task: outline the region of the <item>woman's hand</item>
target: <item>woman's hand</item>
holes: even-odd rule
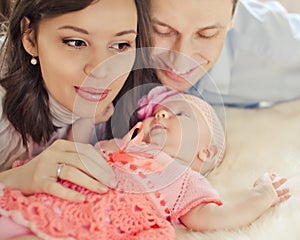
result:
[[[73,190],[66,188],[57,182],[58,178],[71,182],[95,192],[104,193],[108,190],[107,186],[114,187],[116,184],[112,169],[92,145],[86,144],[76,143],[64,140],[57,140],[48,148],[39,155],[31,160],[25,165],[0,173],[0,181],[7,187],[19,189],[23,194],[31,194],[39,192],[45,192],[72,201],[84,201],[84,196]]]

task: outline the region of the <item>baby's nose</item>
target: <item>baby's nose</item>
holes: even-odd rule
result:
[[[168,111],[164,110],[162,110],[160,111],[155,114],[155,118],[162,118],[169,119],[170,115]]]

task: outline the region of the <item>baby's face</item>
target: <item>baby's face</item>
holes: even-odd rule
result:
[[[144,119],[144,142],[151,143],[161,146],[162,150],[171,156],[184,162],[184,164],[190,164],[195,158],[197,153],[208,146],[210,144],[211,136],[208,126],[198,108],[193,105],[180,95],[171,97],[161,105],[156,107],[151,117]]]

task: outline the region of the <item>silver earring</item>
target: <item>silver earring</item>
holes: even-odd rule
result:
[[[30,62],[32,65],[36,65],[37,64],[37,60],[33,55],[30,61]]]

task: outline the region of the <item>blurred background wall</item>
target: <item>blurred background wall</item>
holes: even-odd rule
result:
[[[300,13],[300,0],[259,0],[263,2],[270,1],[278,1],[282,3],[282,5],[284,5],[287,9],[289,12]]]

